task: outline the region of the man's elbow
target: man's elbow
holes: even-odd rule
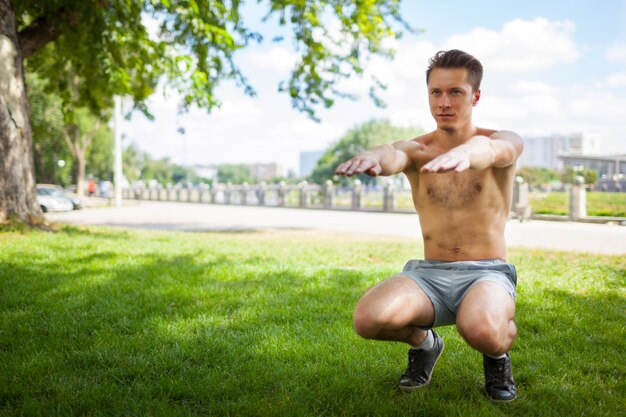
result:
[[[523,141],[520,136],[512,132],[501,132],[506,135],[505,137],[496,139],[491,142],[491,146],[495,156],[492,165],[499,168],[502,168],[510,166],[516,163],[524,148]]]
[[[510,145],[499,149],[496,153],[493,161],[492,166],[499,168],[503,168],[508,167],[515,164],[519,156],[519,154],[516,150],[513,145]]]

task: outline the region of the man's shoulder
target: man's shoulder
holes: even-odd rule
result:
[[[495,129],[483,128],[477,127],[477,135],[484,136],[491,138],[493,138],[493,135],[498,133],[502,131]]]
[[[422,145],[426,145],[433,141],[435,137],[435,131],[431,131],[431,132],[426,133],[419,136],[410,140],[410,142],[416,142]]]
[[[477,134],[482,136],[486,136],[492,139],[518,140],[521,141],[521,136],[515,132],[508,130],[500,129],[502,130],[482,128],[477,128]]]

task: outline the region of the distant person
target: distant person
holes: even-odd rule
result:
[[[99,187],[100,197],[105,198],[109,198],[111,197],[112,185],[111,181],[107,180],[104,180],[100,182]]]
[[[405,173],[411,186],[413,199],[420,221],[424,244],[424,260],[410,260],[402,271],[367,291],[359,301],[353,314],[356,333],[365,338],[409,343],[408,366],[399,383],[401,389],[409,391],[425,387],[430,383],[433,370],[444,348],[444,342],[432,328],[456,323],[457,330],[470,346],[483,354],[486,396],[493,401],[508,402],[515,399],[516,393],[509,351],[517,333],[514,321],[516,278],[516,267],[506,262],[505,226],[511,205],[516,162],[523,150],[523,142],[516,133],[476,127],[472,121],[472,111],[481,98],[482,65],[474,56],[459,50],[439,51],[430,61],[426,73],[430,110],[436,122],[436,130],[411,140],[378,146],[343,163],[335,170],[337,174],[350,176],[363,173],[373,176]]]
[[[96,181],[92,178],[90,179],[89,179],[87,187],[88,195],[88,196],[92,196],[95,194],[96,186]]]

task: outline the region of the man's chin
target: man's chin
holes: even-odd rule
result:
[[[449,124],[438,124],[437,128],[444,131],[448,133],[452,133],[456,131],[456,129],[453,125]]]

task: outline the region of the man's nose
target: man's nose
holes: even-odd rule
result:
[[[439,101],[439,107],[441,107],[445,108],[450,107],[450,101],[448,96],[446,95],[448,94],[442,94]]]

